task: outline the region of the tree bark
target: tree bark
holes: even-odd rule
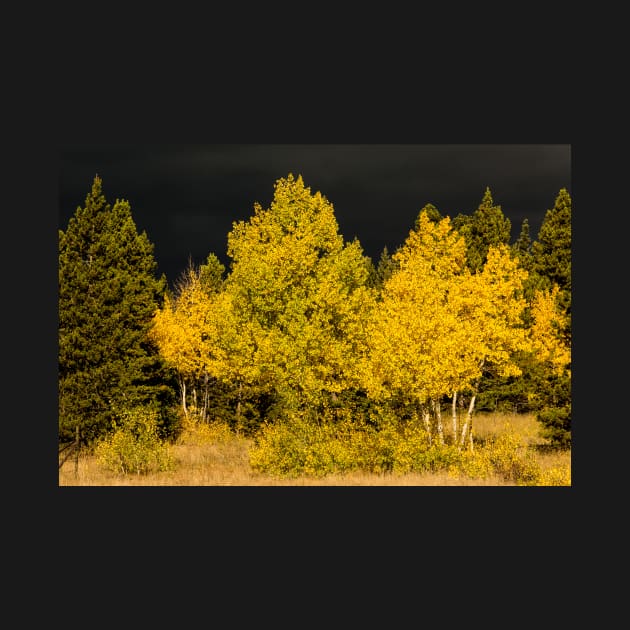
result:
[[[431,425],[430,420],[430,413],[428,407],[425,405],[423,405],[422,411],[424,423],[428,436],[429,445],[432,445]]]
[[[80,433],[80,429],[77,421],[76,431],[75,446],[75,461],[74,472],[75,478],[78,478],[79,458],[79,449]]]
[[[457,391],[454,391],[452,401],[452,411],[453,433],[453,444],[457,443],[458,426],[457,411],[456,404],[457,406]]]
[[[238,394],[236,412],[236,425],[238,431],[240,429],[241,421],[241,410],[242,388],[242,383],[243,382],[239,381],[238,390]]]
[[[469,432],[469,442],[470,450],[473,451],[472,424],[472,416],[474,408],[476,397],[476,390],[472,395],[468,409],[466,419],[462,432],[460,446],[460,450],[464,447],[466,440],[467,435]]]
[[[182,405],[183,410],[186,417],[188,417],[188,412],[186,404],[186,385],[185,380],[183,376],[180,376],[180,386]]]
[[[204,372],[204,387],[203,408],[202,417],[204,422],[208,421],[207,420],[207,414],[209,394],[209,386],[208,384],[209,380],[207,372]]]
[[[439,399],[433,399],[432,402],[433,407],[437,422],[437,431],[439,444],[442,445],[444,444],[444,439],[442,419],[441,412],[441,404]]]

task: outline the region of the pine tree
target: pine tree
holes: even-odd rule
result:
[[[202,285],[207,292],[212,293],[216,293],[221,289],[224,279],[225,267],[214,253],[210,253],[207,258],[205,264],[201,265],[199,271],[199,278]]]
[[[559,191],[552,209],[548,210],[539,231],[538,238],[532,245],[532,275],[536,278],[537,298],[542,294],[546,295],[546,302],[538,302],[538,315],[540,321],[542,311],[539,304],[553,302],[553,309],[548,305],[546,311],[554,313],[554,332],[560,345],[566,349],[566,364],[563,370],[551,369],[549,361],[537,356],[536,369],[532,370],[532,376],[538,420],[542,426],[542,433],[554,444],[568,447],[571,443],[571,366],[570,362],[572,333],[571,332],[571,300],[572,292],[571,273],[571,210],[571,197],[565,187]],[[535,301],[533,309],[537,306]]]
[[[531,269],[531,263],[532,259],[531,250],[532,244],[530,234],[530,229],[528,220],[526,217],[521,224],[521,230],[518,237],[512,246],[512,251],[519,260],[519,266],[529,272]]]
[[[571,221],[572,201],[567,189],[563,188],[559,191],[552,209],[548,210],[541,225],[537,239],[532,246],[532,272],[541,279],[541,288],[549,290],[556,284],[560,290],[558,297],[559,305],[568,315],[567,328],[570,329],[571,300],[571,268],[572,244]]]
[[[480,204],[475,212],[469,217],[460,214],[453,220],[453,226],[466,238],[467,252],[467,264],[472,272],[479,271],[485,263],[490,245],[509,245],[511,230],[511,222],[504,214],[500,206],[494,204],[490,188],[487,187]]]
[[[59,443],[72,441],[86,445],[105,434],[122,408],[153,404],[161,406],[163,424],[169,421],[169,409],[173,395],[168,375],[154,345],[147,336],[153,314],[164,294],[166,283],[164,276],[157,278],[152,246],[145,232],[138,234],[128,201],[117,200],[113,206],[107,203],[102,191],[102,180],[96,176],[83,208],[79,207],[69,222],[66,231],[59,230]]]
[[[389,253],[387,246],[385,246],[382,252],[376,267],[370,275],[367,282],[368,286],[373,287],[380,295],[384,284],[391,276],[398,267],[397,263]]]
[[[429,220],[435,223],[439,223],[443,218],[437,207],[430,203],[427,203],[420,211],[414,225],[414,229],[418,229],[420,221],[420,216],[424,213]]]

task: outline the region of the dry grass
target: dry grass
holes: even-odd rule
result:
[[[302,477],[295,479],[280,479],[253,471],[249,464],[248,448],[252,441],[242,437],[234,436],[229,437],[220,431],[201,434],[190,433],[171,449],[177,466],[173,471],[155,473],[147,475],[117,475],[102,468],[92,455],[79,459],[78,475],[75,476],[73,460],[66,462],[59,472],[59,486],[66,486],[510,486],[517,485],[497,478],[479,480],[452,477],[444,473],[430,474],[374,474],[358,473],[329,475],[325,477]],[[482,414],[475,417],[474,434],[481,440],[504,431],[507,422],[536,453],[536,457],[543,470],[570,465],[571,452],[545,452],[543,440],[538,437],[538,424],[533,415],[497,414]]]

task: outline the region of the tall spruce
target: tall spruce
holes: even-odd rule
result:
[[[569,319],[567,324],[570,329],[571,299],[571,246],[572,242],[571,223],[572,200],[566,188],[562,188],[557,195],[553,208],[547,211],[539,231],[537,239],[532,246],[532,272],[540,278],[545,289],[551,289],[554,284],[558,285],[560,290],[558,298],[560,307],[567,312]]]
[[[378,296],[381,294],[384,284],[391,276],[398,267],[398,263],[394,260],[387,247],[388,246],[384,246],[379,259],[377,266],[372,268],[367,282],[368,286],[373,287],[376,291]]]
[[[530,233],[530,228],[528,219],[526,217],[521,224],[521,230],[518,237],[512,246],[513,253],[518,257],[520,266],[529,272],[531,268],[531,262],[532,258],[531,251],[532,243]]]
[[[108,204],[102,191],[102,180],[96,176],[82,208],[78,206],[65,231],[59,229],[59,348],[59,444],[72,441],[79,445],[89,444],[106,433],[121,410],[140,405],[156,404],[161,408],[163,424],[168,420],[168,410],[174,395],[160,357],[147,335],[153,315],[163,297],[166,286],[166,277],[157,278],[153,247],[145,232],[138,234],[128,201],[117,199],[113,206]]]
[[[557,195],[553,208],[548,210],[541,225],[537,239],[532,246],[532,272],[538,287],[554,296],[555,307],[563,323],[556,327],[556,334],[567,349],[569,361],[562,371],[554,370],[543,362],[539,362],[538,368],[532,372],[537,406],[536,412],[537,418],[542,427],[542,434],[553,444],[561,446],[571,446],[571,367],[570,358],[572,334],[571,329],[571,298],[572,294],[571,271],[571,259],[572,237],[571,223],[572,201],[566,188],[562,188]]]
[[[467,248],[467,264],[472,272],[480,271],[486,261],[490,246],[509,245],[511,230],[511,222],[504,214],[500,205],[495,205],[490,189],[488,186],[477,209],[471,216],[459,214],[453,221],[453,227],[465,237]]]
[[[431,222],[439,223],[443,218],[436,206],[431,203],[427,203],[420,211],[415,221],[414,225],[414,229],[418,229],[421,220],[420,217],[424,212]]]

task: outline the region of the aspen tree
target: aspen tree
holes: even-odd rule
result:
[[[314,194],[304,184],[302,177],[290,175],[276,182],[273,199],[268,210],[256,202],[253,216],[247,221],[235,222],[228,238],[228,254],[232,261],[225,287],[233,308],[232,313],[241,326],[248,330],[257,349],[253,356],[252,375],[272,383],[289,405],[315,404],[357,384],[356,365],[365,334],[363,322],[373,303],[374,291],[366,287],[370,267],[358,240],[346,243],[340,234],[332,205],[319,191]]]
[[[456,291],[456,276],[465,270],[465,243],[462,237],[452,230],[449,217],[437,222],[431,220],[427,212],[420,212],[415,230],[411,231],[404,244],[393,257],[399,266],[384,284],[381,303],[375,311],[369,327],[369,357],[364,366],[363,375],[366,388],[374,398],[390,397],[397,392],[404,392],[417,403],[426,425],[429,429],[429,408],[438,419],[438,441],[443,442],[443,436],[439,406],[441,397],[453,390],[454,382],[459,382],[462,372],[457,362],[457,347],[462,341],[457,309],[452,304]]]
[[[466,422],[459,437],[463,446],[465,439],[471,440],[471,426],[476,390],[486,365],[492,364],[503,374],[517,374],[518,370],[511,357],[514,350],[526,347],[527,338],[520,319],[525,303],[520,294],[526,273],[519,269],[506,246],[490,247],[484,267],[474,275],[466,266],[466,245],[463,237],[453,230],[449,217],[437,222],[431,220],[426,212],[421,212],[415,228],[394,257],[400,265],[384,286],[381,303],[375,311],[369,327],[370,352],[363,371],[365,386],[375,398],[391,397],[396,392],[405,392],[419,403],[428,426],[427,406],[432,409],[437,425],[438,443],[444,442],[440,403],[444,396],[453,396],[453,439],[457,440],[456,396],[464,390],[471,393]]]

